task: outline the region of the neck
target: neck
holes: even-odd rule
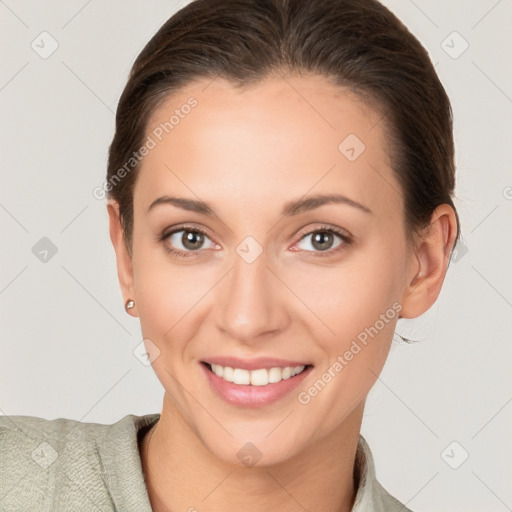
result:
[[[355,458],[364,407],[364,403],[360,404],[341,425],[327,436],[308,445],[298,454],[281,463],[263,467],[242,467],[229,464],[213,455],[184,420],[170,400],[164,398],[164,405],[160,419],[143,437],[140,447],[141,460],[151,505],[154,512],[193,511],[207,510],[213,512],[277,510],[285,512],[301,509],[331,512],[348,512],[352,509],[357,489],[353,474]]]

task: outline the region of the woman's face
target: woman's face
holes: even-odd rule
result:
[[[152,116],[147,127],[147,155],[143,158],[134,191],[133,268],[133,297],[155,373],[165,388],[166,396],[208,450],[227,462],[240,463],[247,452],[259,465],[277,463],[300,453],[308,445],[344,428],[352,420],[359,426],[364,400],[385,363],[410,275],[412,256],[407,248],[402,194],[391,168],[383,118],[352,94],[320,77],[292,75],[286,78],[270,78],[251,88],[236,89],[223,79],[196,82],[171,97]],[[238,369],[233,372],[213,366],[223,377],[214,375],[205,362]],[[287,365],[303,372],[291,377]],[[242,384],[252,378],[255,385]]]

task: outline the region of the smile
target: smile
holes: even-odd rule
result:
[[[229,357],[211,357],[208,362],[203,360],[200,366],[211,391],[228,404],[239,407],[259,408],[267,406],[282,399],[292,399],[293,392],[307,377],[313,369],[313,365],[294,361],[279,360],[274,358],[260,358],[252,361]]]
[[[278,367],[273,367],[269,369],[263,368],[248,370],[240,368],[234,368],[217,364],[206,363],[210,370],[217,376],[221,378],[225,381],[239,385],[264,386],[289,379],[303,372],[306,367],[305,365],[296,366]]]

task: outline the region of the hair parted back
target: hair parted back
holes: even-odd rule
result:
[[[223,77],[237,86],[249,86],[281,72],[313,73],[324,76],[338,85],[348,88],[382,113],[390,145],[391,162],[403,192],[407,228],[412,233],[427,226],[435,207],[447,203],[455,210],[459,234],[459,219],[452,199],[455,185],[455,164],[451,105],[426,50],[394,14],[376,0],[194,0],[169,18],[146,45],[135,61],[117,107],[115,133],[109,149],[107,183],[145,141],[149,117],[169,96],[197,79]],[[130,249],[133,224],[133,194],[138,165],[108,191],[108,196],[118,202],[126,242]]]

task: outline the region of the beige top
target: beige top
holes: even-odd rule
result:
[[[0,416],[0,510],[13,511],[55,512],[62,511],[93,511],[152,512],[142,470],[138,444],[142,434],[160,418],[160,413],[142,416],[128,415],[112,425],[88,423],[62,418],[51,420],[30,416]],[[357,491],[353,512],[411,512],[383,488],[376,479],[372,454],[364,438],[360,435],[356,458],[355,470]]]

